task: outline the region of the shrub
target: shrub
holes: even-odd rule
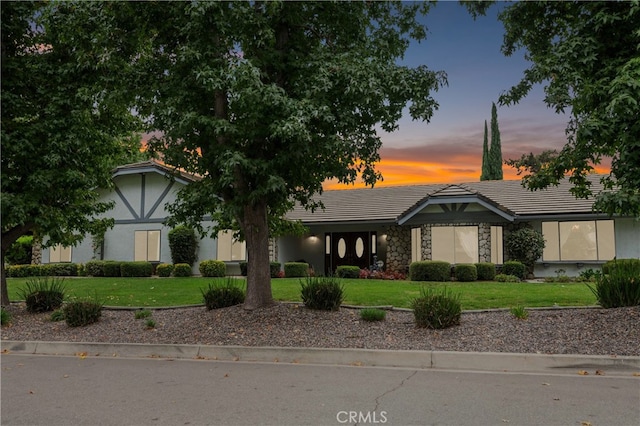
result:
[[[449,281],[451,277],[451,266],[449,262],[441,261],[418,261],[410,264],[409,270],[410,280],[413,281]]]
[[[103,268],[103,276],[106,277],[120,277],[121,275],[121,261],[104,261]]]
[[[627,259],[614,259],[606,262],[602,267],[602,273],[609,274],[614,267],[628,264],[635,265],[635,264],[640,265],[640,259],[629,258]]]
[[[279,262],[270,262],[270,274],[271,278],[277,278],[280,276],[281,268],[281,263]]]
[[[436,291],[432,289],[421,289],[421,296],[412,301],[412,307],[414,314],[416,325],[423,328],[441,329],[460,324],[461,311],[460,295],[451,293],[445,288],[441,291]]]
[[[342,265],[337,267],[336,272],[336,276],[340,278],[359,278],[360,274],[360,268],[357,266],[346,265]]]
[[[0,307],[0,325],[4,326],[10,324],[12,318],[10,312],[6,310],[5,309],[4,307]]]
[[[386,317],[386,311],[381,309],[371,308],[365,308],[360,311],[360,318],[365,321],[371,322],[376,321],[383,321]]]
[[[94,298],[87,298],[85,299],[72,301],[66,304],[63,309],[64,317],[66,324],[71,327],[85,326],[96,322],[101,318],[103,304]]]
[[[542,256],[545,245],[545,241],[543,236],[540,232],[530,228],[522,228],[508,234],[505,238],[505,248],[510,259],[522,262],[525,266],[528,273],[532,274],[535,262]],[[525,275],[512,274],[520,276],[523,280],[527,276]]]
[[[12,265],[19,265],[30,264],[32,260],[32,256],[33,236],[24,235],[20,237],[10,246],[5,255],[5,261]]]
[[[50,317],[50,321],[55,322],[63,321],[65,319],[64,317],[64,313],[63,309],[57,309],[53,311]]]
[[[16,278],[20,278],[38,276],[46,276],[44,265],[32,265],[13,265],[7,266],[5,270],[7,277]]]
[[[27,311],[32,313],[47,312],[60,308],[63,302],[65,290],[64,279],[46,277],[30,278],[25,282],[25,287],[19,290],[18,295],[25,300]]]
[[[206,308],[210,310],[237,305],[243,303],[245,299],[245,292],[243,288],[238,285],[238,280],[230,277],[221,282],[217,281],[211,282],[206,290],[201,290]]]
[[[85,269],[87,276],[100,277],[104,276],[104,265],[105,261],[97,260],[91,260],[85,263]]]
[[[53,276],[78,276],[78,264],[74,263],[50,263],[42,265],[43,272],[42,275]]]
[[[145,323],[146,327],[149,329],[155,328],[156,324],[155,320],[149,318]]]
[[[157,265],[156,270],[156,274],[160,277],[169,277],[173,271],[174,267],[172,264],[165,263],[161,263]]]
[[[512,275],[516,276],[521,279],[525,279],[527,272],[526,266],[522,262],[516,261],[506,261],[503,265],[502,270],[502,274],[508,275]]]
[[[476,281],[478,277],[477,267],[473,264],[456,264],[454,268],[454,273],[457,281],[463,282],[467,282]]]
[[[120,272],[122,277],[151,277],[153,270],[153,266],[150,262],[144,261],[134,261],[130,262],[120,262]]]
[[[617,261],[607,267],[608,273],[597,276],[595,286],[587,285],[596,297],[599,304],[605,308],[611,308],[640,305],[640,262],[623,262]]]
[[[173,276],[176,277],[190,277],[192,274],[192,268],[189,264],[185,263],[179,263],[173,265]]]
[[[301,286],[301,297],[304,304],[307,308],[321,310],[338,310],[344,298],[344,290],[339,280],[335,277],[311,277],[307,276],[306,281],[300,280]]]
[[[493,281],[495,277],[496,273],[496,268],[495,264],[488,262],[481,262],[475,264],[477,270],[478,280],[489,281]]]
[[[526,308],[521,305],[517,305],[519,306],[511,307],[510,310],[511,313],[515,318],[524,320],[528,318],[529,313],[526,309]]]
[[[134,316],[135,319],[142,319],[150,317],[152,314],[152,312],[151,311],[147,309],[142,309],[144,310],[139,310],[135,311]]]
[[[308,277],[309,264],[302,262],[286,262],[284,265],[284,270],[286,278],[301,277]]]
[[[204,277],[224,277],[226,274],[226,265],[223,261],[215,260],[205,260],[199,263],[199,268],[200,274]]]
[[[359,278],[364,279],[369,279],[392,280],[405,280],[406,276],[404,273],[395,271],[387,271],[377,270],[371,271],[366,268],[360,270],[359,274]]]
[[[240,271],[242,276],[247,276],[247,274],[248,262],[244,261],[239,262]]]
[[[198,241],[194,230],[191,228],[184,225],[173,228],[168,234],[169,245],[173,264],[185,263],[192,267],[197,258]]]
[[[502,274],[497,274],[494,279],[498,282],[521,282],[520,278],[514,275]]]

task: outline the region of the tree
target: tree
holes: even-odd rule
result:
[[[528,273],[532,275],[534,271],[535,262],[542,257],[544,249],[546,244],[543,235],[538,231],[531,228],[521,228],[508,234],[505,239],[505,248],[510,259],[521,262],[527,267]]]
[[[497,118],[497,109],[495,103],[492,103],[491,122],[491,143],[489,153],[489,168],[492,180],[503,180],[502,161],[502,156],[500,134]]]
[[[482,167],[482,171],[480,179],[482,181],[486,180],[490,180],[491,176],[490,167],[489,161],[490,162],[488,142],[488,134],[487,123],[485,119],[484,126],[484,133],[483,148]]]
[[[149,129],[163,132],[149,142],[152,150],[162,154],[166,163],[203,177],[183,189],[171,209],[173,223],[187,223],[203,234],[200,218],[210,214],[216,224],[206,231],[214,235],[221,229],[234,229],[246,242],[248,260],[246,310],[272,304],[269,263],[268,240],[284,223],[277,221],[297,202],[312,210],[321,206],[312,197],[322,191],[322,183],[331,177],[348,184],[360,177],[370,186],[382,177],[375,167],[381,142],[375,127],[393,132],[406,104],[413,119],[429,120],[438,105],[430,94],[446,82],[444,73],[431,71],[425,66],[410,68],[396,63],[408,46],[410,38],[424,39],[426,29],[415,20],[418,13],[427,13],[429,3],[377,2],[174,2],[158,4],[143,3],[139,28],[149,37],[140,61],[142,71],[137,85],[144,89],[138,111],[149,119]]]
[[[568,141],[556,157],[547,166],[537,170],[530,169],[523,179],[523,184],[533,190],[555,185],[567,175],[573,185],[572,192],[577,198],[595,196],[595,208],[610,215],[616,214],[640,217],[640,108],[640,1],[634,0],[627,2],[519,2],[506,7],[500,16],[506,30],[502,51],[507,56],[521,48],[526,48],[526,58],[533,63],[525,72],[522,81],[499,98],[502,104],[517,103],[526,96],[534,84],[544,83],[545,103],[559,112],[570,110],[571,117],[566,130]],[[604,157],[612,157],[611,173],[601,179],[607,191],[593,194],[586,177]]]
[[[31,232],[37,235],[47,235],[49,244],[61,243],[69,246],[83,238],[83,234],[109,221],[98,217],[111,206],[98,202],[97,188],[109,187],[112,167],[118,163],[128,151],[138,149],[139,141],[131,134],[135,121],[124,103],[115,83],[123,74],[124,63],[116,59],[126,54],[126,44],[111,45],[110,34],[97,31],[106,28],[99,13],[79,14],[80,10],[89,11],[90,5],[71,14],[64,13],[74,9],[73,5],[26,2],[5,2],[1,9],[2,40],[1,45],[2,86],[1,107],[1,191],[2,238],[0,265],[2,269],[1,302],[4,307],[9,304],[4,265],[5,255],[10,246],[21,236]],[[101,56],[82,56],[86,45],[100,52]],[[71,29],[75,29],[75,38],[65,37]]]

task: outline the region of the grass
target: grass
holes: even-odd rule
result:
[[[412,300],[419,296],[422,287],[440,288],[445,286],[455,293],[459,293],[463,310],[494,308],[507,308],[520,305],[528,307],[571,306],[588,306],[597,304],[595,296],[584,283],[538,283],[460,282],[432,283],[401,281],[343,279],[344,289],[344,304],[366,306],[391,306],[409,308]],[[67,300],[95,295],[107,306],[142,307],[155,307],[197,304],[203,303],[201,291],[216,279],[199,277],[157,278],[95,278],[79,277],[65,280],[66,288],[65,294]],[[299,278],[272,279],[272,293],[275,300],[282,301],[301,301],[300,293],[301,289]],[[7,278],[9,296],[12,301],[19,300],[20,290],[25,287],[26,279],[22,278]]]

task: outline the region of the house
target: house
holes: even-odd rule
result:
[[[451,184],[397,186],[326,191],[317,197],[326,207],[313,213],[298,206],[286,216],[292,220],[299,220],[309,228],[309,234],[303,237],[284,236],[270,242],[271,260],[282,262],[305,260],[318,272],[330,273],[340,265],[355,265],[365,268],[376,264],[388,270],[405,272],[413,260],[443,260],[455,263],[492,262],[499,265],[507,260],[503,243],[509,233],[521,227],[531,227],[543,233],[546,243],[542,258],[535,265],[534,273],[537,277],[556,276],[559,270],[570,276],[578,275],[581,270],[598,267],[612,258],[640,258],[640,223],[633,218],[611,217],[592,211],[593,200],[576,199],[570,194],[568,182],[540,191],[530,192],[514,179]],[[119,260],[147,260],[151,262],[171,262],[167,235],[170,230],[162,224],[168,213],[165,206],[175,200],[178,189],[194,181],[196,177],[184,173],[172,179],[172,170],[154,160],[118,167],[113,174],[114,189],[102,191],[102,200],[114,200],[115,208],[108,213],[115,219],[115,225],[97,245],[90,237],[74,248],[54,247],[43,254],[43,262],[68,261],[84,263],[93,258]],[[215,239],[206,237],[200,241],[198,260],[217,259],[227,262],[229,273],[239,273],[239,261],[246,260],[245,244],[234,240],[230,232],[220,232]],[[597,174],[590,177],[595,192],[602,189]],[[199,270],[196,262],[194,274]]]

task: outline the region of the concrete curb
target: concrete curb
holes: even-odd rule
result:
[[[2,354],[54,355],[71,356],[182,359],[304,364],[374,367],[389,367],[419,369],[464,370],[495,372],[564,373],[573,370],[582,374],[595,374],[596,369],[601,374],[612,374],[634,375],[640,373],[640,356],[626,356],[556,355],[503,353],[391,350],[347,349],[223,346],[195,345],[135,344],[50,342],[36,341],[2,341]]]

